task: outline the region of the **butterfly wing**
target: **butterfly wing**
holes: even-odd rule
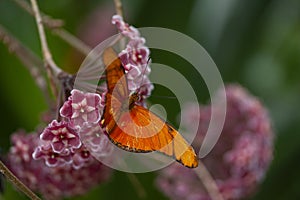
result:
[[[196,155],[193,149],[179,133],[169,124],[165,122],[160,118],[150,111],[139,105],[135,105],[130,111],[122,113],[118,120],[117,125],[113,128],[109,134],[110,139],[119,147],[128,151],[137,152],[148,152],[157,151],[172,157],[182,164],[187,167],[193,168],[198,166],[198,160]]]
[[[120,60],[115,52],[112,48],[107,48],[103,53],[103,61],[106,67],[106,79],[107,87],[108,91],[105,97],[105,106],[101,121],[101,127],[107,127],[107,129],[112,129],[115,125],[115,119],[118,119],[121,111],[122,103],[128,99],[129,94],[127,86],[127,81],[125,76],[125,72]]]
[[[106,96],[106,103],[101,121],[101,126],[105,128],[110,140],[119,147],[125,150],[135,152],[147,152],[158,151],[164,154],[172,157],[185,166],[192,168],[198,166],[198,159],[193,149],[179,133],[170,125],[166,123],[152,112],[141,106],[134,104],[131,108],[124,109],[124,105],[129,104],[129,94],[127,86],[127,80],[125,76],[125,72],[120,60],[112,48],[107,48],[103,54],[103,61],[106,66],[106,77],[108,90]]]
[[[121,61],[118,57],[115,51],[111,48],[107,48],[103,53],[103,61],[106,67],[105,71],[106,73],[106,79],[108,91],[111,95],[114,90],[118,90],[116,91],[118,92],[113,95],[119,95],[121,96],[116,96],[116,98],[124,98],[124,97],[128,98],[129,94],[128,95],[127,81],[125,75],[125,71],[122,65]]]

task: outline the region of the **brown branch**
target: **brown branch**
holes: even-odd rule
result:
[[[115,10],[116,10],[116,14],[120,16],[124,19],[123,13],[122,4],[121,0],[114,0]],[[119,46],[121,50],[124,49],[125,49],[125,38],[121,38],[119,44]]]
[[[58,36],[74,48],[80,52],[84,55],[88,55],[92,50],[90,47],[73,35],[69,32],[61,28],[57,29],[53,29],[52,33]]]
[[[194,170],[197,175],[202,182],[212,200],[224,200],[224,199],[220,192],[219,193],[219,189],[214,179],[211,175],[210,173],[204,164],[200,159],[199,162],[199,166],[196,168]]]
[[[0,160],[0,172],[15,186],[27,196],[32,200],[42,200],[34,193],[25,185],[6,167],[4,163]]]
[[[9,51],[17,56],[27,69],[28,70],[35,81],[36,85],[39,87],[43,94],[45,99],[49,105],[49,107],[52,103],[50,95],[48,90],[46,81],[43,76],[40,69],[42,68],[43,64],[43,63],[32,51],[27,48],[19,41],[8,32],[5,28],[0,25],[0,40],[2,40],[5,45],[7,45]]]
[[[123,17],[123,12],[121,0],[114,0],[115,8],[117,16],[118,15],[122,17]]]
[[[50,83],[50,86],[53,93],[56,98],[58,95],[57,89],[55,83],[55,79],[62,71],[55,63],[52,58],[52,55],[48,47],[48,43],[47,42],[45,33],[43,25],[41,16],[39,10],[36,0],[31,0],[32,7],[35,17],[37,25],[39,35],[42,49],[44,61],[45,66]]]

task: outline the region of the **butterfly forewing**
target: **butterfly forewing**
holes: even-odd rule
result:
[[[115,119],[119,118],[122,105],[128,98],[128,94],[127,83],[126,77],[124,76],[125,72],[120,60],[115,52],[112,48],[107,48],[103,53],[103,61],[106,67],[105,71],[106,75],[106,81],[108,90],[105,99],[105,106],[101,121],[101,125],[106,128],[107,132],[114,128],[115,124]]]
[[[128,89],[127,86],[127,80],[125,76],[125,71],[122,65],[120,60],[115,52],[112,48],[109,48],[104,51],[103,56],[103,61],[106,67],[105,71],[106,73],[106,79],[108,91],[109,94],[112,94],[117,98],[121,100],[128,99],[129,95]]]

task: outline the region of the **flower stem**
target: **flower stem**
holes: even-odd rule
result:
[[[194,170],[197,175],[202,182],[212,200],[224,200],[223,196],[222,195],[219,191],[219,189],[215,181],[208,170],[204,164],[200,159],[199,161],[199,166],[196,168]]]
[[[116,10],[116,14],[120,16],[124,19],[123,13],[122,4],[121,0],[114,0],[115,10]],[[125,47],[125,38],[121,38],[119,44],[120,50],[123,50]]]
[[[129,180],[130,180],[133,185],[133,186],[135,189],[140,199],[145,199],[147,195],[145,189],[138,179],[135,174],[129,173],[127,173],[127,176]]]
[[[56,28],[58,29],[53,29],[52,33],[57,35],[58,36],[68,44],[70,45],[78,51],[84,55],[88,55],[92,50],[92,48],[87,45],[79,39],[73,35],[69,32],[61,28]]]
[[[34,193],[25,185],[6,167],[4,163],[0,160],[0,172],[15,186],[27,196],[31,199],[34,200],[42,200]]]
[[[116,14],[122,17],[123,17],[123,12],[121,0],[114,0],[115,8],[116,10]]]

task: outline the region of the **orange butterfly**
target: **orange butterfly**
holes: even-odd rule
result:
[[[193,149],[179,133],[170,125],[149,110],[135,103],[140,99],[137,93],[130,95],[129,94],[125,72],[120,60],[112,48],[107,48],[103,54],[103,61],[106,67],[106,80],[108,90],[106,96],[106,102],[100,125],[104,127],[111,141],[119,147],[127,151],[136,152],[148,152],[157,151],[172,157],[185,166],[190,168],[194,168],[198,166],[198,159]]]

